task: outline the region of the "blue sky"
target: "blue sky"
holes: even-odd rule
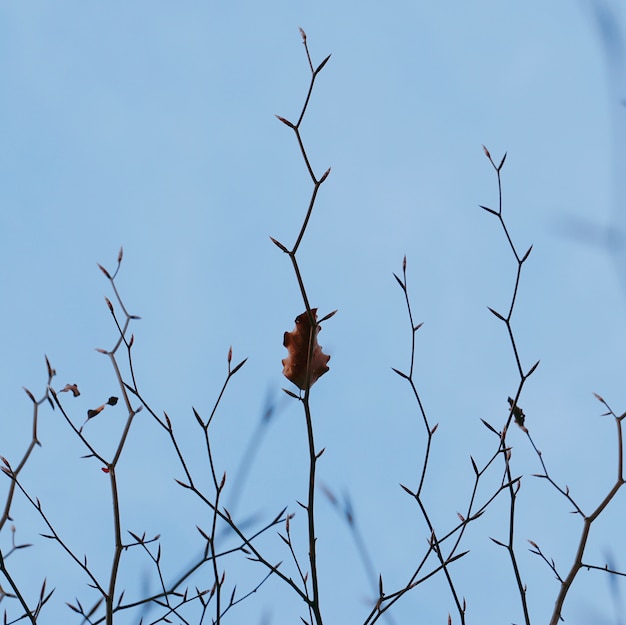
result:
[[[117,336],[102,296],[112,296],[96,262],[112,270],[121,244],[126,252],[118,284],[131,312],[143,317],[135,326],[135,362],[140,386],[156,412],[166,410],[193,450],[196,427],[191,406],[207,415],[222,384],[230,344],[236,361],[248,357],[216,418],[216,451],[220,464],[233,479],[269,395],[280,406],[260,446],[238,504],[240,514],[272,514],[306,496],[306,436],[300,406],[281,397],[282,336],[303,308],[291,265],[268,237],[293,244],[312,189],[292,135],[273,115],[296,119],[310,78],[297,27],[305,28],[314,62],[333,54],[315,89],[302,134],[317,173],[332,165],[299,254],[311,301],[323,314],[339,308],[319,336],[332,368],[311,393],[319,446],[327,448],[319,467],[319,480],[337,493],[350,493],[373,560],[390,587],[402,581],[428,536],[415,505],[397,484],[415,485],[425,438],[409,390],[390,368],[408,368],[410,338],[402,296],[393,277],[406,253],[414,316],[425,324],[418,334],[415,377],[431,421],[439,423],[427,495],[444,528],[464,505],[472,477],[469,454],[485,460],[493,446],[480,418],[500,426],[518,381],[504,327],[486,310],[507,308],[516,268],[495,221],[477,206],[497,204],[496,180],[480,145],[485,144],[497,161],[508,150],[503,176],[505,217],[519,249],[535,246],[525,269],[513,324],[524,364],[542,361],[520,399],[531,432],[556,478],[591,507],[615,478],[615,435],[592,392],[601,394],[618,413],[624,412],[625,272],[602,238],[608,227],[619,236],[624,226],[626,116],[622,41],[624,18],[615,2],[454,2],[320,3],[294,2],[5,3],[0,10],[0,73],[4,96],[0,102],[0,237],[4,416],[0,421],[0,454],[15,460],[28,441],[30,406],[22,385],[40,396],[45,384],[44,352],[58,372],[57,386],[77,382],[83,394],[70,405],[77,420],[116,391],[110,364],[92,348],[111,346]],[[41,441],[23,479],[78,550],[106,572],[111,537],[106,479],[65,428],[57,412],[43,411]],[[180,496],[168,441],[142,415],[132,435],[124,464],[128,529],[163,534],[164,548],[174,567],[197,550],[194,526],[207,513]],[[531,537],[564,568],[571,562],[579,525],[558,495],[530,476],[541,467],[521,431],[511,438],[515,467],[524,477],[517,533],[531,609],[537,622],[545,621],[558,587],[546,565],[525,551]],[[472,556],[457,565],[457,576],[471,622],[522,622],[507,559],[488,538],[503,533],[506,507],[496,505],[467,537]],[[371,590],[344,525],[321,495],[318,508],[322,601],[329,622],[363,622]],[[63,602],[86,593],[85,580],[56,548],[37,537],[42,525],[19,498],[14,513],[19,539],[37,544],[10,558],[17,573],[37,583],[44,574],[58,590],[43,622],[69,618]],[[585,571],[565,607],[568,623],[616,623],[606,577]],[[295,622],[303,608],[276,581],[229,616],[233,622]],[[395,622],[445,622],[452,603],[444,585],[437,580],[399,604]],[[609,551],[624,570],[620,501],[601,522],[590,546],[591,559],[603,565]],[[94,439],[110,445],[123,418],[122,409],[91,425]],[[286,558],[281,541],[268,538],[265,545],[276,561]],[[227,574],[245,587],[256,575],[233,567]],[[148,566],[137,558],[124,574],[134,580]]]

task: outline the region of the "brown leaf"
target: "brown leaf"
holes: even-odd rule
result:
[[[76,384],[67,384],[64,388],[59,391],[62,392],[72,392],[73,396],[76,397],[80,395],[80,392]]]
[[[282,360],[284,375],[301,390],[305,390],[311,386],[325,373],[329,370],[328,363],[330,356],[324,354],[321,347],[317,342],[317,335],[321,328],[316,322],[312,329],[308,313],[306,311],[295,319],[295,329],[291,332],[285,332],[283,345],[288,349],[288,357]],[[311,313],[315,323],[317,320],[317,309],[312,309]],[[309,364],[309,354],[312,358]]]

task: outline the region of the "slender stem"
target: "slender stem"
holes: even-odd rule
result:
[[[303,402],[306,417],[307,433],[309,452],[309,479],[307,509],[308,525],[309,551],[309,558],[311,570],[312,596],[312,603],[311,607],[318,625],[322,625],[319,591],[316,550],[315,515],[315,503],[316,471],[317,457],[315,447],[313,426],[309,403],[309,389],[307,389]]]

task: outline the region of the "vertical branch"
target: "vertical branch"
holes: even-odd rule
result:
[[[439,566],[445,577],[462,624],[465,624],[465,601],[460,598],[450,573],[448,565],[453,559],[454,549],[447,558],[441,548],[441,543],[422,494],[429,466],[433,437],[439,425],[431,426],[414,379],[415,345],[416,332],[422,327],[423,323],[415,324],[414,322],[407,284],[407,264],[405,255],[402,266],[402,280],[397,274],[393,274],[403,292],[411,329],[411,344],[410,365],[408,374],[394,368],[393,371],[408,382],[413,396],[418,406],[426,433],[426,445],[419,477],[418,489],[414,492],[402,485],[403,489],[415,499],[430,533],[429,540],[429,550],[427,556],[434,553],[438,561]],[[405,588],[405,592],[416,585],[415,580],[419,571],[419,568]],[[380,603],[382,604],[383,596],[381,591]],[[383,611],[379,605],[379,613]]]
[[[309,478],[306,510],[307,512],[308,540],[312,595],[307,602],[316,625],[322,625],[319,591],[315,523],[315,494],[317,461],[323,451],[318,453],[315,446],[313,422],[309,403],[310,389],[316,378],[313,368],[314,351],[316,346],[316,336],[320,326],[316,317],[316,310],[311,307],[296,255],[307,229],[320,188],[330,173],[330,167],[319,177],[315,174],[303,142],[300,128],[306,113],[317,77],[330,58],[329,54],[317,68],[314,67],[310,55],[304,30],[300,29],[302,39],[311,72],[311,77],[307,94],[297,122],[293,123],[281,116],[276,116],[279,120],[293,130],[305,165],[313,184],[313,188],[305,216],[293,247],[289,249],[272,237],[271,239],[282,251],[288,255],[292,265],[304,304],[308,323],[308,341],[306,341],[306,369],[303,379],[299,381],[293,380],[304,392],[304,396],[294,396],[302,401],[305,415],[309,456]]]
[[[517,299],[523,265],[532,250],[532,244],[524,255],[520,256],[513,242],[503,217],[503,198],[501,172],[507,156],[505,153],[499,164],[495,164],[487,148],[483,146],[484,152],[496,173],[498,190],[498,210],[483,206],[480,207],[497,218],[516,262],[516,276],[508,312],[506,316],[489,307],[490,312],[505,324],[520,379],[514,400],[509,398],[510,409],[506,423],[500,434],[500,448],[505,464],[505,480],[510,502],[508,521],[508,537],[506,543],[493,539],[495,543],[507,549],[520,599],[526,625],[530,625],[530,618],[526,594],[526,586],[522,579],[515,550],[516,499],[520,486],[520,481],[513,478],[510,462],[511,452],[506,439],[509,427],[512,420],[525,431],[524,421],[525,416],[518,403],[523,387],[526,381],[538,366],[539,360],[525,373],[521,361],[511,321]]]

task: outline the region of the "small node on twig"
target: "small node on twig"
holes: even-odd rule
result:
[[[97,264],[97,265],[99,268],[108,279],[110,280],[112,279],[110,274],[103,266],[98,263]]]
[[[319,73],[331,58],[331,54],[329,54],[320,64],[316,69],[314,72],[315,75]]]
[[[498,212],[490,208],[483,205],[479,205],[479,207],[492,214],[498,216],[499,214]]]
[[[289,254],[289,251],[284,245],[274,238],[270,236],[271,241],[285,253]]]
[[[392,370],[401,377],[408,380],[410,379],[408,375],[393,367],[391,367]]]
[[[481,418],[482,423],[491,431],[498,436],[501,436],[500,432],[499,432],[485,420]]]
[[[400,484],[401,488],[410,495],[415,498],[416,498],[416,493],[415,493],[409,489],[409,488],[402,484]]]
[[[338,311],[338,309],[335,309],[335,310],[331,312],[326,315],[321,319],[320,319],[318,323],[320,323],[324,322],[333,317]]]
[[[540,360],[538,360],[531,368],[528,372],[524,377],[525,379],[531,376],[539,365],[540,364]]]
[[[479,471],[475,461],[473,457],[470,454],[470,458],[472,465],[473,469],[476,475],[480,474],[479,473]]]
[[[285,118],[278,115],[275,115],[277,119],[289,127],[293,129],[295,129],[295,125],[291,122]]]
[[[247,361],[247,358],[246,358],[239,363],[229,372],[229,376],[232,376],[240,370],[244,365]]]
[[[56,375],[56,371],[51,365],[47,356],[48,355],[45,355],[45,359],[48,373],[48,377],[51,379],[52,378]]]
[[[404,292],[406,292],[406,285],[394,272],[393,275]]]
[[[288,395],[295,399],[300,400],[301,400],[301,397],[298,395],[287,389],[284,388],[280,389],[285,392]]]
[[[488,305],[488,310],[498,318],[501,320],[506,322],[506,318],[496,311],[490,307]]]

